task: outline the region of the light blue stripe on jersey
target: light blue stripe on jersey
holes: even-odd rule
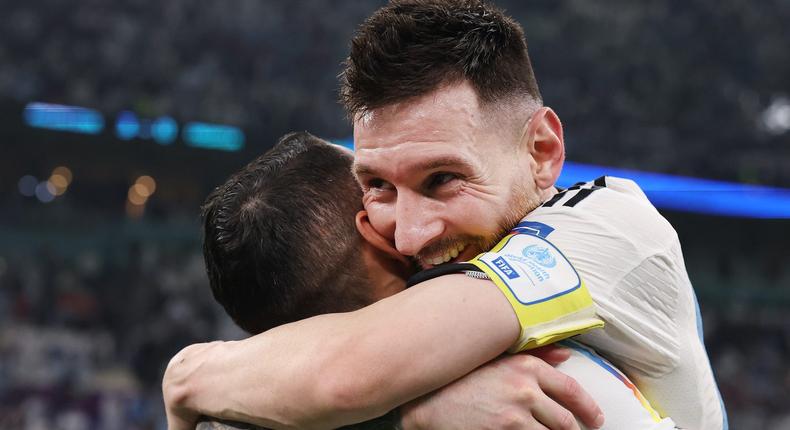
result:
[[[694,300],[696,319],[697,330],[699,339],[705,349],[703,324],[699,305],[696,294],[693,290],[692,295]],[[720,401],[721,409],[723,419],[722,430],[728,430],[728,418],[725,406],[723,400],[717,385],[716,390],[717,394]],[[708,358],[708,364],[710,368],[710,362]]]
[[[611,374],[617,378],[618,380],[623,381],[623,376],[608,364],[599,357],[577,343],[569,340],[559,341],[558,344],[575,350],[587,357]]]

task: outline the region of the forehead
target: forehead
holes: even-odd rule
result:
[[[473,163],[478,156],[487,132],[476,94],[468,84],[460,84],[455,86],[442,88],[417,99],[386,106],[357,119],[354,123],[354,134],[356,150],[355,171],[365,174],[369,171],[413,169],[434,164],[439,160],[447,165],[452,160]]]

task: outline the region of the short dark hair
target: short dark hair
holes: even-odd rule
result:
[[[204,258],[213,295],[237,324],[249,333],[255,334],[279,325],[319,314],[357,309],[371,302],[367,272],[361,257],[362,238],[356,230],[354,218],[357,211],[362,209],[361,191],[351,172],[352,155],[306,132],[287,134],[270,150],[247,165],[209,195],[202,209],[204,224]]]
[[[352,40],[350,53],[341,76],[341,99],[352,121],[358,114],[427,94],[443,85],[468,80],[475,90],[482,104],[520,97],[528,97],[540,104],[542,100],[528,54],[526,42],[521,26],[497,8],[480,0],[394,0],[370,16],[359,28]]]

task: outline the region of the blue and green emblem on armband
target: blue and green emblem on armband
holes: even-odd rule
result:
[[[563,253],[537,231],[530,229],[516,229],[488,252],[482,253],[469,262],[484,272],[506,296],[513,307],[521,326],[521,335],[519,340],[509,351],[516,352],[541,346],[603,326],[603,321],[596,316],[595,307],[588,290],[578,273]]]

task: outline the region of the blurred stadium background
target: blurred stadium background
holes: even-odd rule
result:
[[[278,0],[196,1],[0,0],[0,409],[0,429],[164,429],[159,383],[168,358],[191,342],[242,337],[211,298],[201,258],[198,210],[203,198],[230,173],[271,146],[285,131],[307,130],[325,138],[347,143],[351,130],[336,99],[338,73],[353,29],[383,1]],[[586,164],[723,181],[713,183],[677,182],[677,177],[643,177],[662,211],[678,230],[704,315],[706,341],[734,429],[790,429],[790,263],[790,31],[790,2],[782,0],[628,1],[624,0],[496,1],[524,25],[542,93],[564,121],[569,158],[584,175]]]

